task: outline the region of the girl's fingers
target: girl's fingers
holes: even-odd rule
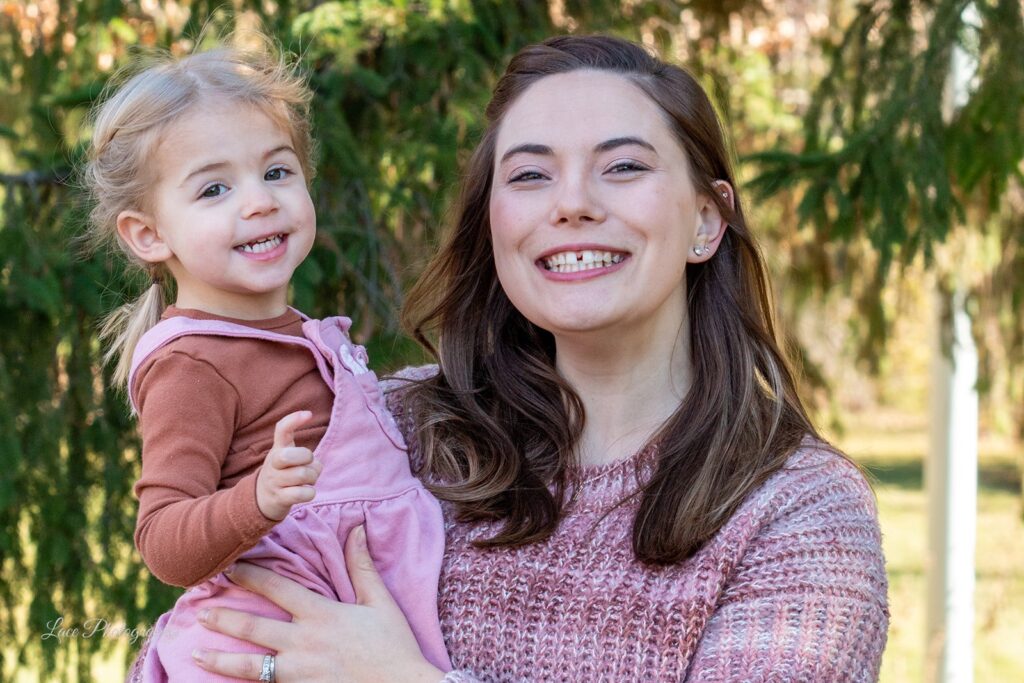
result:
[[[271,463],[273,467],[280,469],[284,469],[300,465],[307,465],[314,462],[313,454],[308,448],[298,447],[287,447],[272,451]]]
[[[315,498],[315,487],[307,485],[291,486],[281,489],[279,495],[282,504],[290,506],[311,501]]]
[[[306,615],[316,615],[326,609],[328,605],[336,605],[334,601],[328,600],[298,583],[267,569],[245,562],[238,562],[228,574],[231,581],[251,591],[267,598],[295,617]],[[274,622],[280,624],[284,622]]]
[[[294,446],[294,433],[312,418],[312,411],[299,411],[287,415],[276,423],[274,437],[273,448],[282,448]]]
[[[319,469],[315,468],[311,465],[289,468],[278,473],[275,478],[279,486],[286,487],[294,486],[311,485],[316,483],[319,475]]]
[[[198,649],[193,652],[193,657],[202,668],[215,673],[247,680],[259,680],[265,655],[230,653],[212,650]],[[275,660],[275,679],[280,680],[286,678],[286,674],[282,675],[280,660]]]

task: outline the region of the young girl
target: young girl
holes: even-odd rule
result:
[[[112,316],[104,331],[119,359],[115,378],[127,386],[143,440],[136,545],[153,574],[169,584],[191,587],[156,625],[142,670],[144,680],[214,680],[191,659],[199,645],[249,654],[261,649],[205,629],[198,621],[206,608],[227,605],[285,619],[287,614],[268,601],[231,583],[222,572],[240,558],[266,566],[333,599],[354,602],[342,548],[350,532],[361,526],[376,565],[410,621],[424,655],[436,666],[449,667],[436,612],[436,589],[444,542],[439,505],[410,473],[405,444],[383,402],[364,350],[348,340],[349,319],[311,320],[286,305],[290,277],[312,247],[316,220],[307,185],[312,174],[308,108],[310,92],[291,69],[265,54],[222,48],[176,60],[168,58],[136,74],[97,109],[86,179],[95,197],[91,241],[117,245],[152,278],[147,293]],[[259,680],[274,680],[278,664],[266,649]],[[176,284],[175,305],[163,309],[169,280]]]

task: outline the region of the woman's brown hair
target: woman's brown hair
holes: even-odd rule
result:
[[[575,448],[586,420],[580,399],[556,371],[554,337],[526,320],[509,301],[497,280],[490,237],[489,206],[497,134],[505,112],[532,84],[549,75],[585,69],[617,73],[637,85],[660,107],[688,158],[696,191],[714,200],[729,226],[715,255],[707,262],[686,265],[692,380],[688,394],[652,440],[657,462],[644,484],[633,528],[633,548],[640,561],[668,564],[688,558],[721,528],[748,494],[780,468],[807,435],[818,437],[797,394],[794,378],[776,341],[765,265],[757,245],[749,231],[738,196],[731,208],[711,183],[720,179],[735,187],[724,135],[712,105],[698,82],[684,69],[662,62],[634,43],[607,36],[562,36],[520,50],[498,83],[486,111],[488,126],[468,165],[456,208],[454,229],[409,294],[403,319],[413,335],[435,355],[441,368],[438,376],[408,388],[405,399],[416,420],[425,469],[439,498],[454,501],[460,520],[503,520],[502,530],[480,546],[520,545],[543,540],[556,529],[576,465]]]

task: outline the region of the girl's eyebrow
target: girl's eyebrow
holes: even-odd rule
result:
[[[606,152],[623,146],[636,145],[657,153],[656,149],[652,144],[641,138],[632,136],[624,136],[603,141],[595,146],[594,150],[598,152]],[[533,143],[525,143],[510,148],[502,157],[499,163],[503,163],[514,155],[522,153],[549,156],[553,154],[553,150],[545,145]]]
[[[195,176],[209,172],[219,170],[228,167],[229,163],[226,161],[215,161],[204,165],[191,171],[182,181],[179,185],[179,188],[185,185]]]
[[[231,165],[228,161],[221,160],[208,163],[190,172],[178,186],[181,187],[188,183],[190,179],[197,175],[208,172],[220,170]],[[289,152],[297,156],[291,145],[281,145],[267,151],[262,155],[262,159],[265,160],[281,152]]]
[[[264,160],[270,157],[275,155],[280,152],[289,152],[296,156],[297,154],[291,145],[285,144],[286,145],[281,145],[265,152],[263,156]]]

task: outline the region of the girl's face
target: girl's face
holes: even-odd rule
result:
[[[710,258],[723,225],[715,205],[694,190],[686,155],[658,107],[646,94],[624,77],[607,72],[584,70],[545,77],[528,88],[506,112],[496,139],[494,177],[490,200],[490,222],[497,275],[509,299],[528,320],[559,337],[583,334],[680,334],[686,308],[685,263]],[[710,247],[699,257],[690,249],[697,244]]]
[[[315,213],[299,160],[287,132],[255,106],[230,101],[203,103],[166,129],[150,163],[155,164],[156,184],[149,198],[149,213],[125,212],[117,223],[122,236],[129,232],[129,244],[142,242],[149,249],[147,261],[165,263],[177,282],[177,305],[250,320],[283,314],[291,275],[311,249],[315,233]]]

